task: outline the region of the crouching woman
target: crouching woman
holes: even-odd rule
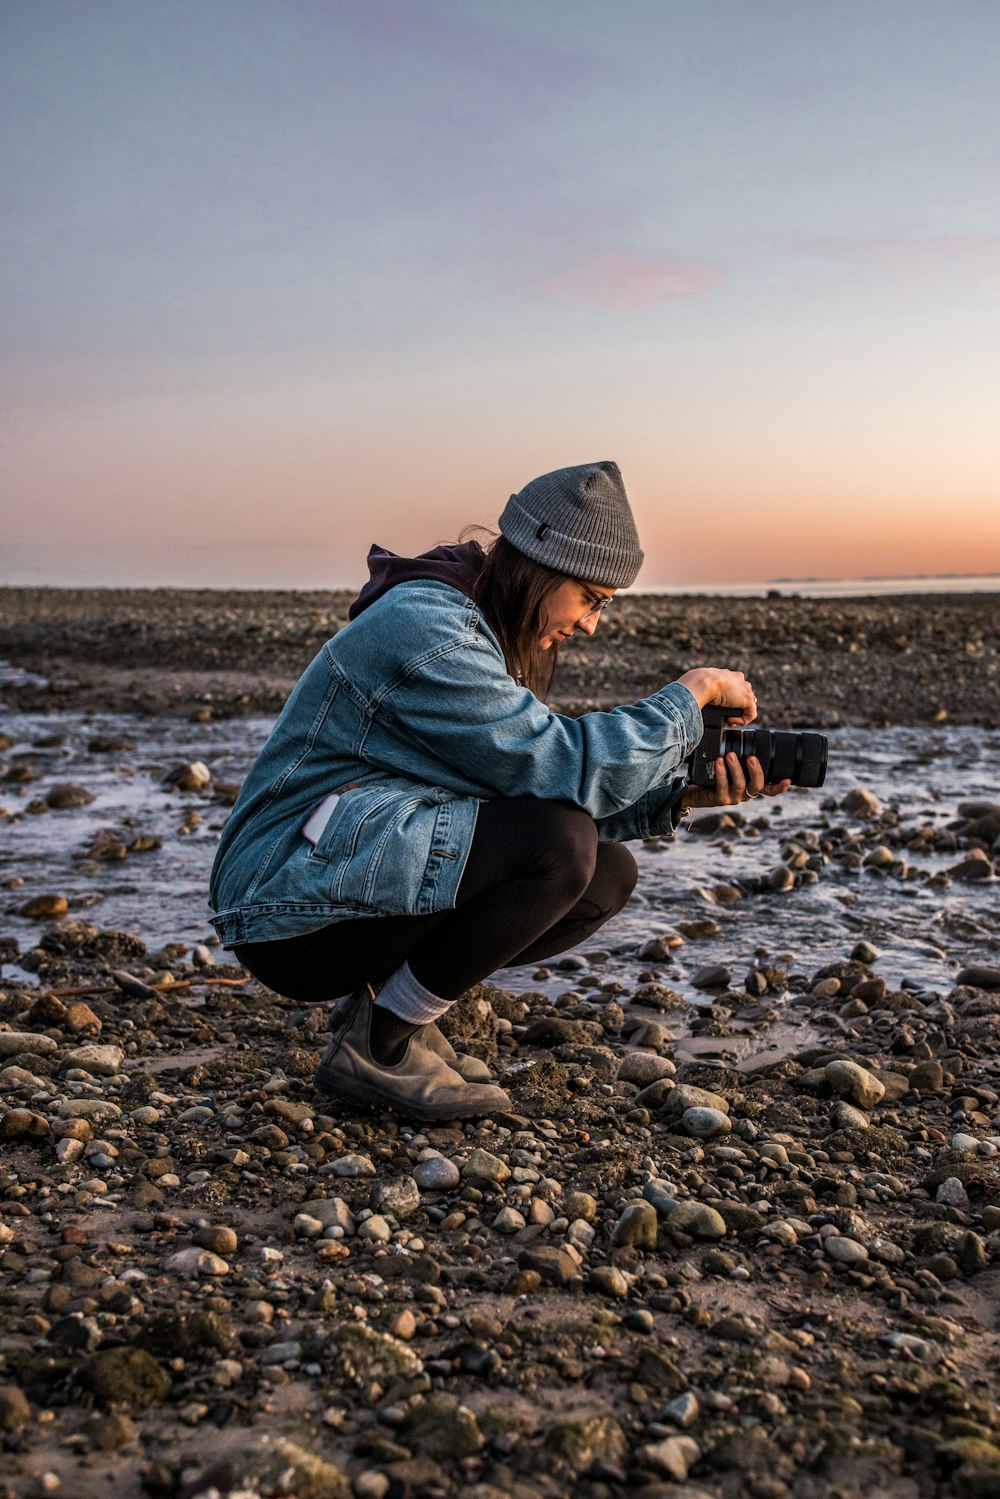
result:
[[[474,1117],[511,1107],[482,1062],[456,1054],[435,1023],[465,990],[502,968],[549,959],[588,938],[624,906],[637,878],[636,864],[624,841],[670,833],[687,806],[735,803],[788,785],[764,786],[760,764],[750,759],[746,776],[736,756],[717,762],[715,790],[692,789],[678,773],[702,734],[701,708],[710,703],[732,706],[734,724],[755,718],[755,695],[741,672],[698,667],[638,702],[573,718],[552,712],[545,704],[562,641],[578,632],[592,636],[617,589],[633,584],[643,557],[618,467],[606,461],[562,469],[536,479],[510,498],[499,519],[499,538],[485,551],[476,541],[442,546],[412,560],[372,548],[369,581],[351,608],[348,624],[327,642],[296,685],[243,787],[221,839],[209,888],[217,932],[243,965],[275,991],[305,1003],[350,996],[334,1015],[333,1036],[316,1073],[317,1086],[341,1099],[386,1106],[417,1119]]]

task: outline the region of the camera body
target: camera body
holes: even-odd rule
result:
[[[794,785],[817,787],[823,784],[827,768],[828,742],[826,736],[812,732],[797,732],[727,726],[727,719],[741,711],[733,706],[710,705],[702,709],[704,729],[702,740],[687,760],[689,784],[712,788],[715,784],[715,760],[729,752],[737,753],[745,772],[747,757],[756,756],[763,768],[765,784],[774,784],[789,777]]]

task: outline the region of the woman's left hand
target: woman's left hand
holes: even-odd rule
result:
[[[773,797],[785,793],[792,783],[788,778],[777,783],[765,784],[762,766],[756,757],[748,756],[746,762],[746,776],[739,758],[733,751],[715,761],[715,787],[688,786],[683,793],[681,807],[684,811],[695,808],[739,804],[762,795]]]

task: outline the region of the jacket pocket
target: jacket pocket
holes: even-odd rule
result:
[[[343,793],[315,846],[309,848],[309,862],[325,865],[324,882],[328,896],[335,904],[371,908],[385,914],[415,914],[432,848],[441,803],[449,794],[398,777]]]

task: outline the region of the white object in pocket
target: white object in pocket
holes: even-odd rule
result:
[[[315,846],[318,842],[333,812],[341,793],[331,793],[312,812],[302,828],[302,836]]]

